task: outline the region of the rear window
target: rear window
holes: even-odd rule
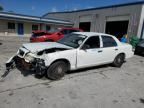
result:
[[[32,37],[37,37],[45,35],[46,35],[48,34],[44,32],[40,32],[38,33],[34,33],[33,32]]]

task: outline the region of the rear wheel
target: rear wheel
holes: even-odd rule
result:
[[[48,68],[47,73],[48,78],[49,78],[53,80],[57,80],[62,78],[65,74],[66,71],[67,73],[68,68],[67,64],[65,62],[61,61],[58,61],[54,63]]]
[[[113,65],[113,66],[117,67],[121,67],[124,62],[125,58],[124,54],[119,54],[119,56],[118,54],[114,60]]]

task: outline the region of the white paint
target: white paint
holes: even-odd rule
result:
[[[65,59],[69,61],[70,63],[70,69],[73,70],[80,68],[86,67],[99,65],[102,64],[112,63],[117,55],[121,53],[125,53],[127,59],[133,56],[132,47],[131,45],[122,43],[115,37],[111,35],[101,33],[87,32],[77,32],[74,34],[79,34],[87,36],[87,38],[85,39],[80,47],[75,49],[68,46],[53,42],[35,43],[24,44],[23,46],[32,53],[36,56],[32,56],[35,57],[39,58],[44,59],[46,66],[48,66],[52,64],[55,61],[59,59]],[[101,48],[86,49],[86,50],[81,49],[82,46],[87,39],[92,36],[99,36],[100,38],[100,44]],[[104,48],[103,47],[101,36],[101,35],[108,36],[112,37],[116,42],[118,46],[114,47],[110,47]],[[37,54],[34,52],[37,52],[45,49],[49,49],[52,48],[68,48],[69,50],[60,51],[51,53],[45,53],[41,56],[36,55]],[[102,50],[102,52],[100,53],[97,51]],[[24,50],[23,50],[26,54],[28,52]],[[116,47],[119,50],[115,51]],[[25,57],[21,57],[23,58],[25,59]],[[24,61],[28,62],[27,61],[27,60]]]
[[[53,19],[49,19],[36,17],[26,16],[18,15],[8,14],[4,13],[0,13],[0,16],[5,17],[18,18],[30,20],[42,21],[51,22],[60,23],[69,24],[73,24],[67,21],[57,20]]]
[[[141,31],[141,38],[144,39],[144,26]],[[144,25],[144,22],[143,23]]]
[[[106,17],[106,21],[125,21],[129,20],[129,16],[127,15],[123,16],[125,15],[121,16],[110,16]]]
[[[31,43],[23,44],[24,47],[28,49],[28,50],[32,52],[36,52],[41,51],[45,49],[56,48],[66,48],[70,49],[71,47],[58,43],[54,42],[43,42],[39,43]]]
[[[80,16],[80,20],[79,18],[80,22],[91,22],[92,20],[92,15],[86,15],[84,16]]]
[[[143,22],[144,24],[144,6],[143,4],[142,9],[140,19],[138,28],[138,32],[137,35],[139,39],[141,37]],[[144,39],[144,34],[143,37]]]

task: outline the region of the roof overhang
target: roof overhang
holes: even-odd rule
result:
[[[11,20],[19,22],[25,22],[40,23],[49,24],[62,25],[71,26],[74,24],[72,22],[63,20],[54,19],[44,18],[32,16],[25,15],[15,14],[10,13],[0,12],[0,19]]]

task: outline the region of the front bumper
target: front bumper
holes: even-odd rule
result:
[[[45,65],[45,64],[44,60],[37,58],[36,58],[31,62],[26,62],[24,58],[20,58],[19,56],[14,56],[10,58],[6,63],[6,69],[9,70],[16,66],[18,68],[22,69],[23,70],[36,72],[34,73],[38,74],[44,74],[47,68]]]

